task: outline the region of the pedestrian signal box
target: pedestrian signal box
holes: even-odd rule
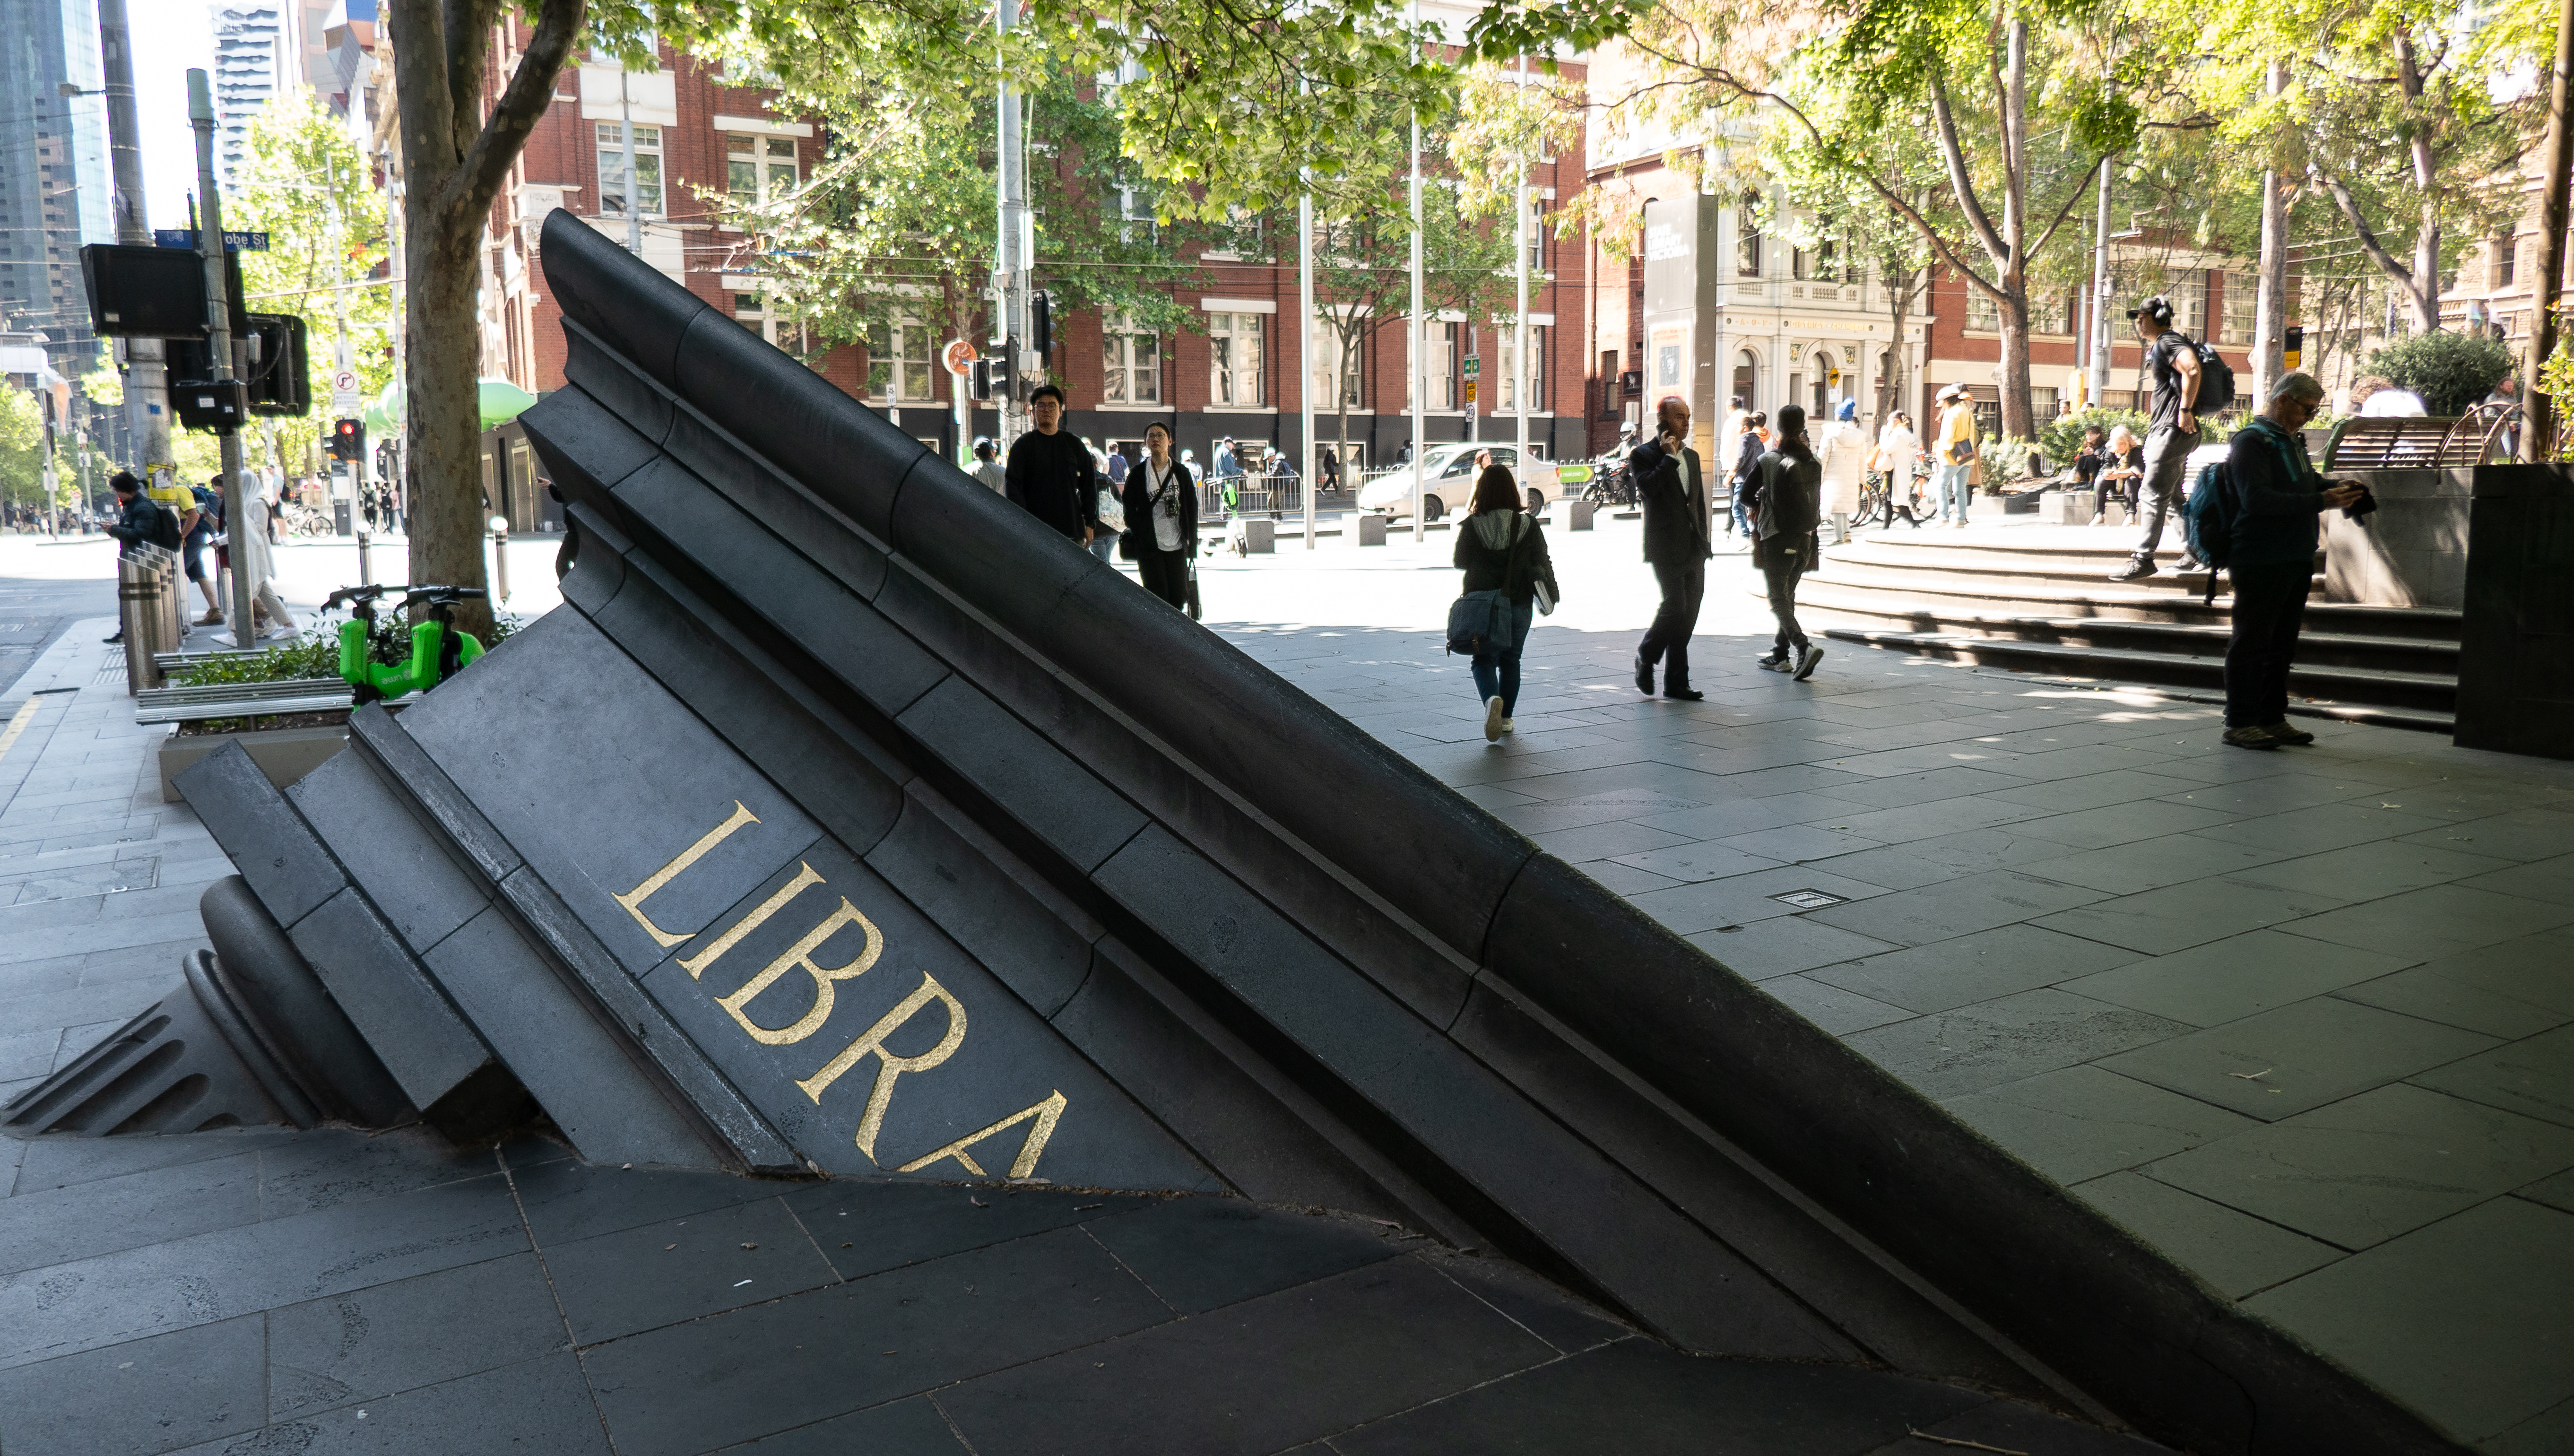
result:
[[[2302,338],[2303,330],[2301,326],[2286,326],[2283,336],[2283,349],[2284,369],[2294,371],[2301,369]]]
[[[342,419],[335,422],[329,444],[329,453],[333,459],[355,463],[363,461],[365,453],[364,425],[361,421],[354,419]]]

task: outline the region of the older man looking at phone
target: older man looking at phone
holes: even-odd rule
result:
[[[2224,667],[2226,702],[2224,742],[2234,746],[2265,749],[2313,742],[2313,735],[2286,723],[2287,680],[2311,583],[2320,512],[2355,506],[2366,494],[2360,485],[2322,478],[2308,460],[2301,431],[2321,407],[2325,391],[2310,375],[2291,372],[2274,385],[2263,413],[2231,439],[2226,469],[2235,507],[2226,569],[2232,590],[2231,634]]]

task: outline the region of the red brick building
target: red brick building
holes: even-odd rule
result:
[[[747,327],[777,337],[744,236],[716,223],[699,194],[792,185],[818,161],[826,138],[809,122],[770,114],[770,90],[730,84],[716,67],[663,48],[657,72],[626,72],[608,57],[568,67],[496,207],[484,255],[485,370],[541,395],[563,385],[564,341],[538,258],[541,222],[557,207],[568,208],[622,243],[629,239],[625,138],[633,126],[641,257]],[[1145,425],[1161,419],[1204,461],[1221,438],[1288,452],[1308,471],[1298,431],[1307,372],[1298,336],[1296,269],[1208,255],[1174,298],[1198,326],[1160,335],[1117,333],[1093,310],[1057,316],[1052,376],[1072,397],[1066,428],[1100,443],[1140,441]],[[1533,163],[1529,173],[1544,223],[1531,270],[1532,440],[1548,459],[1586,453],[1586,405],[1598,393],[1586,367],[1587,240],[1553,237],[1554,213],[1584,182],[1578,155]],[[959,449],[949,381],[936,362],[944,341],[924,330],[896,330],[876,371],[861,348],[832,348],[817,365],[822,375],[951,457]],[[1431,322],[1428,439],[1511,438],[1517,425],[1508,396],[1506,335],[1457,316]],[[1405,331],[1396,318],[1367,339],[1354,383],[1349,434],[1360,462],[1391,461],[1410,437]],[[530,461],[496,445],[491,467],[512,519],[540,519]],[[514,22],[496,29],[495,96],[528,32]],[[987,406],[971,413],[970,435],[994,434],[997,418]],[[1327,402],[1318,404],[1318,438],[1330,443],[1337,425]],[[1481,360],[1480,397],[1468,405],[1469,359]]]

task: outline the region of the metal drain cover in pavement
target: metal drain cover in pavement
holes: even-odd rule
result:
[[[1774,900],[1796,906],[1801,909],[1814,909],[1845,902],[1847,898],[1811,888],[1806,888],[1768,896]]]

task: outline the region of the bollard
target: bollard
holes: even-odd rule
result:
[[[1380,547],[1387,544],[1387,517],[1373,512],[1357,513],[1352,519],[1356,525],[1357,546],[1365,547]]]
[[[162,676],[152,654],[150,640],[158,613],[159,576],[150,563],[137,555],[121,556],[118,563],[119,621],[125,655],[130,694],[162,685]]]
[[[358,569],[359,585],[364,586],[373,585],[370,556],[370,539],[367,531],[361,529],[356,535],[358,554]]]
[[[505,516],[495,515],[490,519],[495,565],[494,581],[496,589],[494,601],[505,604],[510,598],[510,589],[506,554],[509,537],[509,523]]]
[[[1238,517],[1231,522],[1232,537],[1239,554],[1275,554],[1275,523],[1266,519]]]
[[[1587,500],[1568,501],[1568,530],[1576,532],[1590,531],[1594,529],[1595,503]]]

